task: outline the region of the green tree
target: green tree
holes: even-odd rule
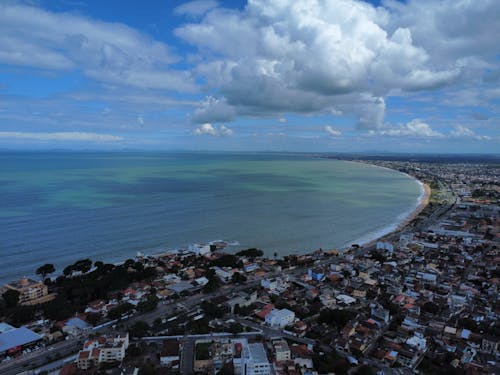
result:
[[[146,322],[142,321],[138,321],[131,327],[129,331],[131,336],[134,337],[141,337],[146,336],[151,328]]]
[[[232,279],[232,283],[237,284],[244,283],[247,281],[247,277],[239,272],[234,272],[231,281]]]
[[[2,296],[8,308],[16,307],[19,301],[20,293],[15,290],[9,289],[3,293]]]
[[[50,264],[48,263],[41,266],[36,270],[36,274],[41,275],[42,279],[46,279],[45,278],[47,275],[55,272],[55,268],[53,264]]]

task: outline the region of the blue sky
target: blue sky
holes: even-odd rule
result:
[[[109,0],[104,1],[53,0],[49,1],[0,1],[0,148],[33,150],[53,148],[115,150],[180,150],[355,151],[499,153],[500,147],[500,44],[499,1],[472,2],[463,0],[356,1],[274,0],[232,1],[200,0],[192,2],[156,0],[146,2]]]

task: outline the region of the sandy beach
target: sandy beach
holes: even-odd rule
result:
[[[429,203],[431,194],[431,189],[429,185],[421,181],[417,180],[422,187],[424,191],[419,203],[415,209],[402,221],[398,225],[394,230],[379,237],[363,243],[360,243],[360,246],[365,247],[371,246],[376,244],[377,242],[386,237],[402,230],[414,220],[424,209]]]

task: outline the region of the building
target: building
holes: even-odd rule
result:
[[[127,332],[126,334],[121,334],[109,336],[102,336],[95,339],[91,339],[85,342],[84,349],[79,352],[75,361],[78,368],[82,370],[86,370],[101,363],[121,362],[125,357],[126,350],[129,345],[129,336]]]
[[[282,328],[288,325],[293,323],[295,319],[295,313],[287,309],[273,309],[270,313],[265,316],[265,321],[269,326]]]
[[[23,350],[37,345],[42,339],[42,337],[34,332],[25,327],[15,328],[11,326],[1,324],[5,329],[0,335],[0,358],[6,356],[10,356],[15,355]]]
[[[188,247],[189,251],[194,253],[199,256],[202,256],[210,253],[211,252],[209,244],[193,244]]]
[[[233,358],[233,364],[236,375],[271,375],[271,367],[267,357],[266,352],[262,343],[254,343],[248,344],[245,340],[241,340],[239,344],[241,345],[241,356]]]
[[[43,282],[25,278],[18,280],[4,285],[4,292],[10,289],[19,292],[19,304],[24,305],[33,305],[47,302],[53,299],[55,297],[54,293],[49,295],[47,286]]]
[[[291,352],[287,342],[282,339],[280,340],[273,341],[273,347],[274,351],[275,359],[278,362],[291,360]]]

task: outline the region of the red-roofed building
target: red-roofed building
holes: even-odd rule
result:
[[[272,304],[268,304],[264,306],[264,308],[255,314],[259,318],[264,320],[267,315],[274,309],[274,305]]]

